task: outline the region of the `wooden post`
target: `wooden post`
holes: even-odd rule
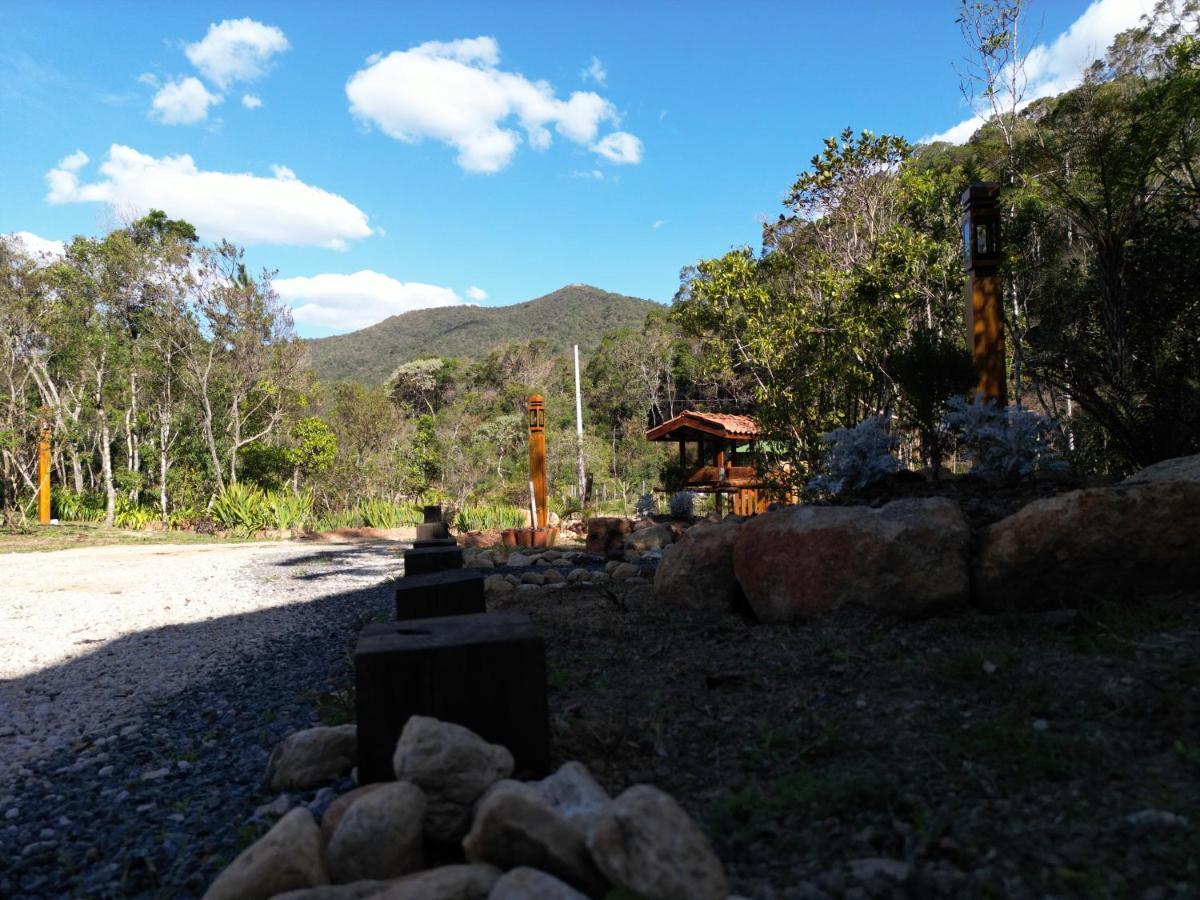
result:
[[[47,419],[43,418],[40,423],[38,453],[38,520],[40,525],[49,525],[51,517],[51,493],[50,470],[51,438],[51,425]],[[44,406],[42,412],[44,416],[49,412]]]
[[[547,494],[545,436],[545,422],[544,399],[539,395],[532,395],[528,402],[528,420],[530,439],[529,447],[530,463],[530,480],[533,485],[537,519],[534,526],[543,530],[547,525]]]
[[[579,353],[578,345],[574,345],[575,402],[576,408],[577,468],[577,492],[582,508],[586,487],[586,466],[585,462],[582,411]]]
[[[1003,292],[999,269],[1001,261],[998,199],[999,185],[993,182],[971,184],[962,194],[964,261],[967,273],[965,312],[967,344],[974,362],[978,378],[975,395],[999,404],[1006,404],[1007,390],[1005,343],[1003,325]]]

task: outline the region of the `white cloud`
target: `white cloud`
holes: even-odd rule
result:
[[[156,93],[151,104],[151,115],[164,124],[195,124],[207,118],[209,105],[220,104],[223,98],[219,94],[210,93],[199,79],[190,76],[179,80],[166,82]]]
[[[152,208],[164,209],[171,217],[184,219],[194,225],[201,237],[211,240],[225,238],[243,244],[309,245],[343,250],[348,241],[363,238],[371,233],[367,215],[343,197],[301,182],[288,168],[276,165],[271,178],[250,174],[200,170],[190,155],[154,157],[115,143],[98,170],[103,177],[90,183],[81,183],[79,171],[89,160],[82,150],[70,155],[46,175],[49,203],[105,202],[118,213],[140,215]]]
[[[476,301],[481,301],[486,300],[489,296],[487,292],[478,286],[473,285],[467,288],[466,293],[469,298]]]
[[[642,158],[643,146],[641,141],[635,136],[627,132],[619,131],[610,134],[591,146],[592,150],[615,164],[635,164],[640,162]]]
[[[369,57],[366,66],[348,79],[346,91],[352,113],[365,123],[375,126],[389,136],[409,144],[431,137],[458,149],[457,165],[470,172],[495,173],[510,164],[523,140],[536,150],[545,150],[553,142],[551,129],[574,143],[588,145],[595,140],[602,123],[617,124],[619,117],[610,101],[593,92],[574,92],[565,100],[559,98],[550,84],[499,69],[500,51],[495,38],[485,36],[450,42],[429,42],[407,50]]]
[[[1081,83],[1084,72],[1093,61],[1103,56],[1116,34],[1139,25],[1142,15],[1151,12],[1152,0],[1094,0],[1072,25],[1049,44],[1040,44],[1030,49],[1025,58],[1025,75],[1027,82],[1023,96],[1022,105],[1069,90]],[[984,122],[979,116],[973,116],[943,131],[920,139],[921,143],[944,141],[960,144],[968,140]]]
[[[21,231],[0,236],[0,240],[5,240],[16,244],[17,248],[26,255],[40,262],[49,262],[62,258],[65,252],[64,242],[43,238],[30,232]]]
[[[280,297],[293,306],[293,318],[297,323],[321,327],[341,332],[362,328],[392,316],[418,309],[456,305],[462,302],[458,295],[449,288],[414,282],[402,282],[375,271],[363,270],[350,274],[322,274],[314,276],[277,279],[273,284]]]
[[[591,170],[573,170],[571,173],[571,177],[576,178],[581,178],[595,180],[604,180],[604,173],[598,169],[593,169]]]
[[[256,95],[250,94],[244,94],[241,99],[241,102],[244,107],[248,109],[256,109],[262,106],[262,99]]]
[[[601,61],[597,57],[593,56],[587,66],[580,73],[581,80],[585,82],[591,81],[601,86],[606,85],[607,72]]]
[[[651,227],[656,230],[662,228],[666,223],[666,221],[659,219],[654,222]]]
[[[249,82],[262,76],[269,67],[273,57],[289,49],[289,42],[281,29],[247,18],[226,20],[209,26],[208,32],[201,41],[186,45],[185,53],[194,66],[211,82],[224,91],[235,81]]]

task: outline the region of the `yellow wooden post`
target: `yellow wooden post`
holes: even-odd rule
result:
[[[50,471],[51,429],[49,422],[43,418],[40,424],[39,434],[38,457],[38,520],[40,525],[49,525],[51,517],[51,494]]]
[[[534,395],[529,398],[528,407],[530,478],[534,491],[537,520],[534,526],[540,529],[547,527],[547,495],[544,399],[538,395]]]
[[[998,404],[1006,404],[1007,387],[1002,282],[998,271],[1002,258],[1000,246],[1000,218],[998,201],[999,185],[993,182],[971,184],[962,194],[964,263],[968,272],[965,309],[967,343],[975,364],[978,379],[975,394]]]

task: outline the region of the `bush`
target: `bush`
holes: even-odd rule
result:
[[[423,522],[423,511],[414,503],[399,503],[376,498],[372,498],[358,505],[359,515],[368,528],[390,529],[406,525],[415,525]]]
[[[690,491],[682,491],[671,495],[669,507],[671,516],[677,518],[692,518],[694,514],[696,494]]]
[[[1060,471],[1068,467],[1050,444],[1059,434],[1057,423],[1052,419],[1015,406],[1001,406],[977,396],[973,402],[958,397],[951,401],[943,423],[945,429],[958,435],[960,444],[974,457],[972,472],[985,477],[1000,478],[1027,476],[1039,471]]]
[[[152,522],[159,520],[160,516],[159,511],[152,507],[142,505],[123,496],[116,496],[114,511],[114,523],[115,527],[137,530],[141,530]]]
[[[897,471],[901,465],[893,453],[899,442],[890,430],[891,416],[885,415],[865,419],[852,428],[838,428],[821,435],[821,442],[827,446],[822,459],[822,467],[827,471],[809,480],[806,490],[836,494],[846,490],[859,490]]]
[[[54,516],[62,521],[75,522],[92,522],[101,521],[105,514],[105,503],[103,495],[93,492],[74,493],[66,490],[52,490],[52,508]]]
[[[900,410],[905,421],[919,433],[924,464],[937,473],[946,452],[944,431],[941,427],[941,419],[951,398],[966,394],[975,382],[976,374],[970,353],[962,345],[961,338],[954,339],[925,328],[915,330],[907,344],[888,358],[886,368],[899,388]]]
[[[656,514],[658,511],[657,501],[653,494],[647,493],[640,496],[637,501],[635,508],[636,515],[640,518],[648,518]]]

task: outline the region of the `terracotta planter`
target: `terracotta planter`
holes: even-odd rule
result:
[[[516,530],[516,535],[517,545],[521,547],[533,547],[533,541],[534,529],[526,528]]]
[[[557,530],[552,528],[546,528],[542,529],[531,529],[532,534],[533,548],[545,549],[554,545],[557,537]]]
[[[510,528],[502,531],[501,538],[503,545],[510,548],[518,545],[518,529]]]

